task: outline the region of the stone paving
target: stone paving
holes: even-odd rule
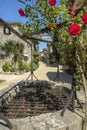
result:
[[[34,72],[35,77],[34,75],[33,78],[34,80],[36,75],[37,79],[38,77],[38,80],[45,80],[49,81],[50,80],[54,80],[56,78],[57,72],[57,67],[55,65],[49,66],[48,66],[42,62],[38,63],[40,64],[40,67],[35,71]],[[0,85],[0,90],[1,90],[7,87],[13,83],[14,83],[21,80],[26,80],[27,78],[30,74],[30,72],[28,72],[20,75],[6,74],[0,74],[0,79],[3,79],[7,81],[2,83]],[[66,83],[71,84],[72,77],[69,75],[65,73],[61,70],[60,69],[60,81],[62,81],[62,83]],[[30,80],[31,79],[31,75],[28,79]],[[61,69],[61,65],[60,68]]]

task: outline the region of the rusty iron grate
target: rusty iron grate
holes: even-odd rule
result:
[[[16,96],[13,97],[10,101],[6,100],[3,103],[2,107],[0,109],[0,113],[5,114],[3,115],[7,117],[8,118],[24,118],[28,116],[33,116],[43,114],[50,112],[58,111],[62,109],[66,104],[69,98],[70,94],[70,90],[67,90],[69,89],[63,87],[60,89],[58,88],[60,87],[52,88],[45,84],[45,85],[38,84],[32,85],[34,84],[30,84],[28,85],[27,86],[25,85],[21,86],[20,90],[21,91],[17,92]]]

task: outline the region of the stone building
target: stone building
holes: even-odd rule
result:
[[[16,42],[17,44],[17,42],[24,45],[24,52],[23,50],[24,61],[27,61],[29,64],[32,58],[33,52],[32,54],[33,50],[38,50],[38,41],[36,40],[30,40],[30,41],[26,39],[25,41],[23,37],[22,39],[22,36],[18,28],[18,22],[9,22],[7,23],[2,20],[1,19],[0,26],[0,45],[5,43],[7,43],[5,42],[10,40],[14,42],[15,43]],[[9,60],[9,58],[4,58],[6,59],[0,59],[0,72],[2,72],[2,67],[3,63]],[[0,51],[0,55],[3,54],[5,54],[5,52],[1,50]],[[30,42],[31,45],[29,45]],[[6,23],[5,25],[3,24]],[[11,30],[9,29],[12,28]],[[7,25],[9,26],[6,26]],[[17,32],[19,33],[16,33]]]
[[[7,41],[12,40],[20,43],[24,45],[24,50],[23,54],[25,59],[28,58],[26,59],[30,61],[31,57],[31,50],[29,46],[27,46],[27,43],[13,33],[7,28],[2,25],[0,25],[0,44],[3,44]],[[8,22],[9,25],[14,29],[20,33],[18,29],[18,25],[17,27],[18,23],[19,22]]]

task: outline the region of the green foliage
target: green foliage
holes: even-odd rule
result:
[[[72,61],[73,63],[72,58],[72,44],[66,43],[62,44],[60,44],[59,48],[60,46],[60,55],[61,59],[60,57],[60,62],[62,65],[66,65],[72,68],[72,64],[73,66]]]
[[[41,29],[42,27],[46,27],[51,23],[58,23],[61,21],[58,19],[62,19],[64,21],[65,19],[66,21],[69,16],[67,6],[64,4],[66,4],[66,0],[63,0],[61,1],[59,6],[51,6],[48,1],[41,0],[37,1],[33,1],[33,2],[30,0],[31,1],[27,1],[25,8],[26,18],[28,19],[26,23],[22,26],[22,24],[19,24],[19,28],[20,28],[23,34],[30,33],[28,32],[33,32],[33,31]]]
[[[36,60],[34,59],[33,58],[29,65],[29,70],[31,71],[35,71],[39,66],[38,62],[34,61]]]
[[[6,54],[4,57],[10,58],[9,59],[10,64],[13,64],[11,65],[9,70],[12,72],[16,71],[18,67],[18,65],[22,62],[23,58],[23,55],[24,45],[18,42],[17,42],[11,40],[7,41],[3,44],[2,44],[0,48],[3,52],[4,50]],[[3,66],[3,70],[6,70],[4,68]]]
[[[87,50],[86,45],[79,45],[77,48],[77,71],[76,69],[77,73],[77,77],[76,78],[80,81],[82,82],[82,75],[83,73],[87,81],[87,59],[86,61],[87,57]],[[81,69],[82,69],[82,70],[81,71]]]
[[[17,43],[14,44],[13,53],[13,58],[14,62],[18,62],[20,65],[20,63],[23,59],[23,52],[24,48],[23,44],[21,44],[17,42]]]
[[[13,46],[13,41],[9,40],[10,41],[7,41],[3,44],[2,45],[1,50],[4,50],[6,54],[6,56],[10,56],[11,52],[12,54]]]
[[[8,72],[10,67],[8,62],[4,62],[6,63],[3,63],[2,68],[4,72]]]
[[[82,85],[77,85],[76,88],[77,91],[80,91],[82,87]]]
[[[29,63],[25,62],[22,62],[19,66],[19,70],[22,71],[24,70],[29,71]]]
[[[9,71],[12,72],[16,72],[17,71],[14,66],[10,66]]]
[[[21,43],[10,40],[8,41],[7,41],[3,44],[1,46],[1,50],[5,51],[6,55],[9,56],[10,54],[17,55],[16,58],[19,54],[19,53],[23,54],[24,47],[22,43],[21,45]]]
[[[40,52],[39,51],[35,51],[34,50],[33,55],[35,58],[40,56]]]

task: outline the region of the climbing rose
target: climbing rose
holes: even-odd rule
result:
[[[71,11],[71,14],[74,15],[75,15],[75,14],[78,10],[79,9],[75,9]]]
[[[70,15],[71,19],[73,16],[71,13]]]
[[[82,20],[84,24],[87,24],[87,12],[82,16]]]
[[[23,9],[21,7],[18,11],[21,16],[25,16],[25,13]]]
[[[80,31],[81,28],[80,27],[77,23],[74,23],[69,26],[69,30],[68,30],[71,35],[77,35]]]
[[[77,8],[72,11],[75,13],[79,10]]]
[[[52,6],[56,4],[56,0],[49,0],[49,4]]]

